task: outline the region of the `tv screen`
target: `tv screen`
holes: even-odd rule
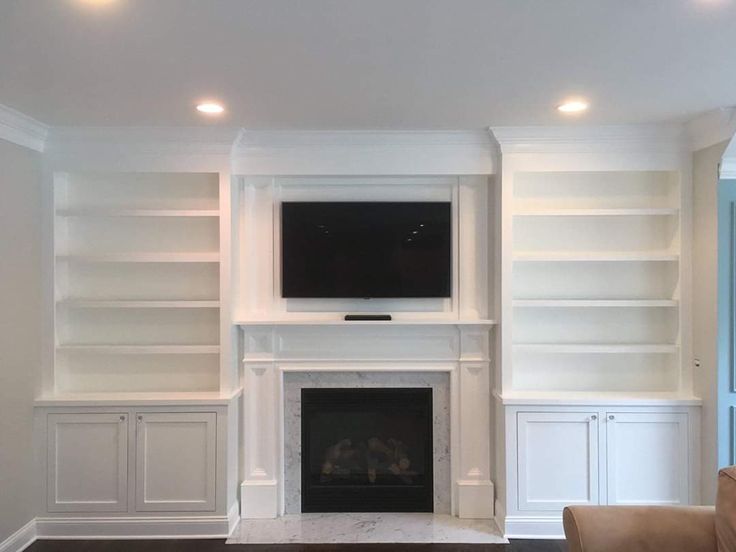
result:
[[[282,295],[286,298],[426,298],[449,297],[451,288],[451,204],[447,202],[283,202],[282,208]]]

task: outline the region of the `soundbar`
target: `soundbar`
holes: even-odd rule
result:
[[[391,321],[392,319],[391,315],[387,314],[347,314],[344,318],[345,321]]]

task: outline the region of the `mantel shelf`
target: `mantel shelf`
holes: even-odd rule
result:
[[[496,320],[488,319],[403,319],[384,321],[347,321],[340,319],[305,319],[301,320],[295,319],[240,319],[234,321],[234,324],[240,326],[379,326],[461,326],[493,326],[497,324]]]

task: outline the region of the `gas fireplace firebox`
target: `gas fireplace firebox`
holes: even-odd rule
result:
[[[302,391],[302,512],[433,512],[433,445],[432,390],[428,388],[341,388],[317,389],[309,388]]]

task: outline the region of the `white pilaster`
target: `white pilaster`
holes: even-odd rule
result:
[[[458,466],[456,485],[457,508],[456,515],[462,518],[484,519],[493,517],[494,491],[490,473],[491,464],[490,385],[489,338],[488,332],[478,328],[461,328],[461,352],[458,377],[458,423],[459,437],[458,458],[453,460]]]
[[[241,517],[250,519],[278,517],[280,509],[279,498],[279,462],[278,454],[281,431],[279,425],[281,403],[280,396],[280,376],[274,363],[268,358],[273,356],[273,336],[269,330],[256,330],[245,336],[244,343],[245,358],[244,365],[244,411],[243,429],[245,478],[241,485]]]

